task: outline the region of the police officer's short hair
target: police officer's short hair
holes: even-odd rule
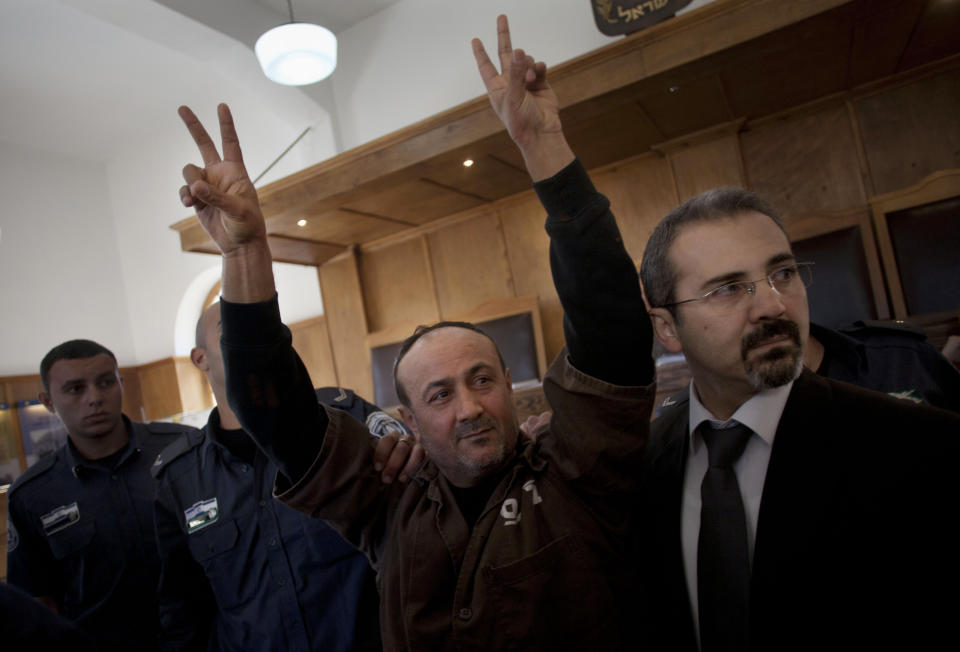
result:
[[[117,365],[117,360],[113,352],[96,342],[84,339],[76,339],[61,343],[49,351],[42,360],[40,366],[40,375],[44,391],[49,392],[49,374],[52,367],[57,361],[67,359],[67,360],[88,358],[101,354],[108,354]]]
[[[396,394],[403,405],[410,409],[410,402],[405,390],[399,380],[397,372],[400,362],[416,342],[427,333],[443,328],[451,327],[469,330],[480,334],[487,338],[493,345],[498,357],[502,370],[506,371],[506,366],[498,346],[488,334],[471,322],[453,321],[441,321],[429,326],[423,325],[417,326],[412,335],[403,341],[393,365],[393,374]]]
[[[674,293],[676,278],[675,271],[671,268],[668,256],[670,248],[685,225],[731,218],[746,212],[757,212],[769,217],[789,239],[780,217],[769,204],[754,193],[740,188],[726,187],[706,191],[688,200],[672,211],[656,226],[645,247],[640,273],[645,295],[651,307],[660,307],[677,301]],[[676,317],[675,307],[668,307],[672,314]]]

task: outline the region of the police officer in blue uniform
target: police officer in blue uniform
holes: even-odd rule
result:
[[[122,389],[115,356],[107,348],[88,340],[71,340],[52,349],[44,358],[39,369],[44,390],[38,395],[42,403],[60,418],[68,432],[68,441],[54,453],[39,460],[15,481],[9,492],[8,580],[93,636],[101,650],[155,650],[158,644],[158,619],[155,589],[161,565],[154,542],[153,516],[154,482],[149,470],[157,454],[182,434],[196,429],[172,424],[137,424],[122,415]]]
[[[960,413],[960,372],[943,355],[927,342],[924,331],[903,322],[885,321],[858,321],[851,326],[838,331],[810,323],[810,336],[804,359],[806,366],[823,376],[883,392],[898,398],[916,403],[923,403]]]
[[[158,481],[156,513],[157,539],[163,566],[159,592],[164,650],[380,650],[377,589],[368,560],[322,521],[304,515],[272,499],[276,468],[243,430],[225,400],[224,371],[219,349],[219,303],[203,313],[197,327],[197,345],[190,357],[207,376],[218,402],[202,432],[191,433],[164,450],[153,469]],[[318,401],[348,412],[365,423],[374,435],[390,433],[385,444],[401,456],[385,463],[387,474],[409,476],[423,458],[422,449],[415,449],[405,426],[352,392],[339,388],[317,389]]]

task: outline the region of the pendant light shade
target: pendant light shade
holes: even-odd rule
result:
[[[331,31],[316,24],[291,22],[271,29],[259,37],[255,45],[255,52],[264,73],[272,81],[286,85],[305,85],[315,83],[329,76],[337,65],[337,39]]]

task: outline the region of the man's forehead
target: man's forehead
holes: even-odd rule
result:
[[[450,362],[462,359],[472,359],[476,362],[484,361],[491,364],[498,360],[496,349],[492,341],[481,333],[461,327],[451,326],[437,329],[426,333],[417,340],[400,362],[398,369],[398,373],[416,370],[422,372],[435,369],[440,373]]]
[[[114,359],[105,353],[100,353],[86,358],[62,359],[58,360],[50,367],[50,377],[63,381],[76,378],[84,378],[113,372],[117,368]]]
[[[769,216],[755,212],[746,212],[732,216],[685,225],[671,246],[668,256],[677,280],[691,274],[711,276],[728,272],[747,271],[756,266],[764,266],[782,259],[784,254],[791,254],[790,243],[786,235]]]

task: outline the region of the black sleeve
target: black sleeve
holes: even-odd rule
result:
[[[172,651],[192,651],[203,652],[207,650],[212,626],[215,620],[217,607],[210,585],[203,568],[191,555],[186,535],[180,527],[180,520],[168,487],[161,481],[158,486],[154,512],[156,537],[161,564],[161,572],[157,591],[160,627],[160,649]]]
[[[629,386],[648,385],[654,380],[654,369],[651,357],[652,329],[642,298],[637,272],[624,244],[607,199],[597,192],[578,159],[552,177],[537,183],[534,187],[547,213],[546,229],[550,237],[550,261],[554,281],[564,312],[564,330],[569,358],[574,367],[589,375],[613,384]]]
[[[270,300],[251,304],[237,304],[221,300],[222,337],[221,346],[226,377],[227,399],[244,429],[290,482],[295,482],[304,475],[321,450],[328,421],[324,410],[320,408],[308,372],[293,348],[291,333],[281,322],[277,297]]]

